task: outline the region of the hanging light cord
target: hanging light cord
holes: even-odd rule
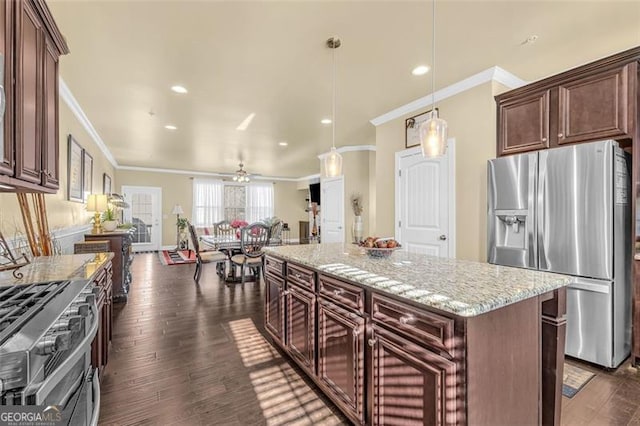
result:
[[[435,112],[435,55],[435,38],[436,34],[435,27],[435,5],[436,1],[434,0],[432,2],[432,117]]]
[[[336,125],[335,121],[336,111],[336,50],[336,43],[337,37],[334,35],[332,45],[332,79],[333,83],[332,106],[332,147],[335,148],[335,129]]]

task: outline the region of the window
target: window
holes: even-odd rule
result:
[[[210,226],[222,220],[232,221],[236,219],[244,220],[250,223],[272,217],[274,213],[274,198],[273,183],[253,183],[248,185],[226,184],[221,181],[208,179],[194,179],[193,196],[193,216],[192,221],[195,226]]]

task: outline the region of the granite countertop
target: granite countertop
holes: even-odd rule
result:
[[[26,265],[19,269],[19,272],[23,274],[23,278],[19,279],[14,278],[11,270],[0,272],[0,287],[11,285],[27,284],[31,283],[64,280],[89,280],[101,266],[113,258],[113,253],[97,253],[93,254],[64,255],[37,257],[33,258],[32,263]]]
[[[382,292],[391,294],[459,316],[471,317],[566,286],[571,283],[572,277],[556,274],[468,261],[408,253],[398,249],[388,258],[370,258],[364,249],[351,244],[331,243],[328,244],[295,245],[266,248],[267,252],[283,259],[301,264]]]

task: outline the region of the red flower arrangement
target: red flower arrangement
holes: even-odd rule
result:
[[[230,224],[231,227],[237,230],[236,233],[236,238],[240,238],[241,232],[240,234],[240,229],[247,226],[249,222],[243,221],[245,220],[234,219]]]

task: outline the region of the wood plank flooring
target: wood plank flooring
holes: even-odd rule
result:
[[[263,285],[254,283],[229,286],[219,281],[213,264],[205,264],[199,287],[191,280],[195,265],[162,266],[156,254],[136,254],[132,267],[133,279],[129,301],[126,305],[116,305],[113,341],[109,362],[102,380],[101,425],[275,425],[294,424],[325,425],[348,424],[347,420],[320,393],[297,368],[290,365],[263,337]],[[595,372],[596,376],[572,399],[563,398],[562,422],[567,425],[640,425],[640,373],[627,363],[614,372],[607,372],[589,365],[578,363],[582,367]]]

